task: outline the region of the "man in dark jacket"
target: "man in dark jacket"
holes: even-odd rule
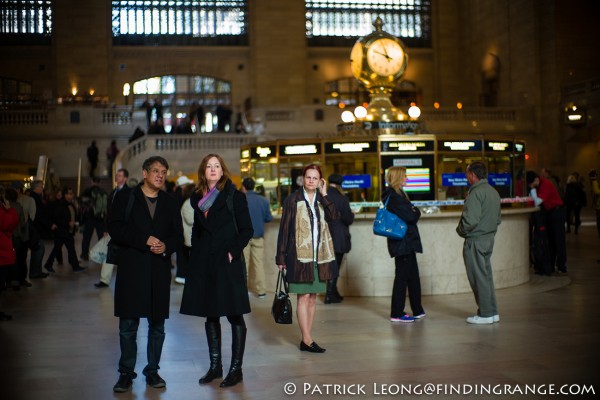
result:
[[[82,260],[89,261],[89,249],[92,236],[95,230],[99,241],[103,236],[106,231],[106,222],[108,198],[108,194],[99,186],[100,182],[100,178],[96,177],[92,177],[92,185],[84,191],[81,196],[82,202],[83,224],[84,226],[82,239],[81,256]]]
[[[343,296],[340,295],[337,288],[337,282],[344,255],[350,251],[351,247],[351,239],[349,227],[354,221],[354,215],[351,211],[348,198],[340,192],[343,178],[340,174],[331,174],[328,179],[329,186],[327,190],[328,197],[335,205],[336,210],[340,213],[340,218],[327,223],[332,237],[335,254],[336,262],[338,266],[338,275],[333,279],[328,281],[326,293],[324,301],[325,304],[338,303],[343,300]]]
[[[109,220],[109,231],[111,239],[120,245],[117,258],[119,267],[116,275],[115,298],[115,316],[119,317],[119,327],[121,356],[119,362],[120,378],[113,388],[114,392],[126,392],[131,387],[132,381],[137,375],[134,371],[137,353],[137,334],[140,318],[148,318],[148,328],[147,364],[143,371],[148,385],[154,388],[166,387],[165,381],[158,374],[159,364],[165,337],[164,324],[169,315],[171,273],[170,268],[170,256],[181,246],[183,239],[182,221],[178,205],[175,198],[161,190],[165,183],[169,164],[163,157],[152,156],[143,163],[143,185],[132,188],[133,204],[127,216],[128,193],[117,193],[112,205]]]
[[[74,243],[75,226],[76,216],[75,209],[72,203],[74,198],[74,191],[70,188],[64,188],[62,192],[64,197],[59,201],[54,210],[52,218],[52,224],[51,228],[53,233],[54,242],[54,246],[45,264],[45,269],[54,273],[53,264],[55,259],[62,250],[63,245],[67,248],[68,256],[68,260],[74,272],[79,272],[85,270],[79,264],[76,253]]]

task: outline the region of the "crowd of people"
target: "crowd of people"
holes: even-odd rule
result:
[[[104,242],[104,253],[115,251],[112,261],[103,255],[98,289],[110,287],[114,265],[122,265],[117,270],[114,292],[114,315],[119,318],[120,357],[118,363],[119,379],[112,389],[116,392],[127,392],[136,376],[137,336],[140,318],[148,319],[147,363],[142,371],[148,385],[154,388],[166,387],[166,383],[158,373],[165,335],[165,321],[169,316],[172,255],[176,254],[177,266],[175,282],[184,285],[180,313],[204,318],[209,358],[209,369],[198,381],[202,386],[222,377],[221,387],[233,386],[244,380],[242,371],[247,331],[244,316],[251,312],[249,292],[263,299],[266,295],[264,248],[265,224],[273,220],[268,200],[255,191],[256,181],[245,177],[239,190],[234,184],[224,159],[219,154],[208,154],[200,161],[197,184],[183,175],[173,184],[167,181],[168,161],[159,155],[148,158],[142,168],[143,181],[138,185],[129,183],[129,171],[119,168],[114,177],[114,189],[109,193],[101,188],[99,178],[91,174],[91,184],[78,199],[70,186],[45,194],[42,181],[33,181],[27,192],[20,183],[0,190],[0,290],[32,287],[30,280],[43,279],[55,272],[54,263],[63,264],[63,245],[67,250],[67,260],[74,273],[86,270],[80,263],[89,261],[93,234],[97,236],[97,246]],[[318,294],[324,294],[324,304],[339,304],[343,299],[336,286],[345,255],[351,250],[350,226],[355,219],[342,189],[343,177],[335,173],[324,179],[320,165],[311,164],[304,167],[297,190],[285,198],[280,221],[275,262],[289,284],[289,292],[297,295],[296,315],[300,332],[299,350],[314,353],[326,352],[313,338]],[[463,256],[467,278],[474,294],[477,311],[465,321],[470,324],[494,324],[500,321],[491,261],[497,229],[501,222],[500,195],[487,181],[488,172],[484,162],[476,161],[467,166],[466,177],[470,184],[456,231],[464,239]],[[567,272],[566,232],[579,232],[581,210],[588,202],[579,174],[570,174],[564,191],[550,177],[548,170],[540,174],[530,170],[524,175],[529,194],[540,210],[532,215],[532,262],[536,273],[543,275]],[[401,239],[387,238],[387,247],[395,267],[389,316],[392,323],[412,323],[424,318],[417,253],[424,252],[418,227],[421,214],[404,189],[407,181],[406,167],[395,166],[388,169],[385,177],[387,188],[381,196],[387,210],[401,218],[407,225],[406,235]],[[226,317],[231,327],[231,359],[227,375],[223,378],[221,317]],[[594,169],[589,176],[600,236],[600,190],[597,173]],[[80,256],[78,257],[74,238],[83,224]],[[44,261],[44,239],[53,239],[54,245]],[[0,311],[0,322],[12,319],[11,315]],[[407,292],[412,313],[406,311]]]

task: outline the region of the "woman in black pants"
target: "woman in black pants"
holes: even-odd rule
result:
[[[408,228],[405,237],[399,240],[387,238],[389,255],[395,259],[395,276],[392,295],[390,320],[394,322],[411,323],[416,319],[421,319],[426,315],[421,303],[421,289],[419,271],[415,253],[422,253],[422,246],[417,224],[421,214],[417,207],[413,206],[403,188],[406,184],[406,167],[390,167],[386,175],[386,181],[389,187],[382,197],[382,201],[387,204],[387,210],[397,215],[407,224]],[[407,288],[409,293],[409,302],[414,316],[411,316],[404,311]]]

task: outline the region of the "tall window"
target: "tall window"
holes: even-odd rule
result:
[[[231,82],[208,76],[170,75],[150,78],[138,81],[133,84],[133,104],[136,109],[144,109],[148,112],[147,117],[148,127],[151,133],[160,133],[152,130],[163,129],[165,133],[178,133],[211,132],[217,131],[230,132],[232,112],[231,103]]]
[[[383,30],[402,39],[410,47],[431,47],[430,19],[431,9],[430,0],[305,0],[306,6],[306,25],[307,37],[309,45],[322,46],[349,46],[359,37],[370,33],[374,30],[373,23],[378,16],[384,21]]]
[[[113,43],[119,45],[193,45],[197,44],[208,45],[247,45],[247,0],[118,0],[112,0],[112,21]]]
[[[0,105],[5,106],[26,104],[32,102],[32,86],[30,82],[21,81],[10,78],[4,78],[0,77]]]
[[[52,15],[51,0],[0,0],[0,43],[5,44],[18,44],[16,45],[30,44],[37,45],[50,43],[50,39],[52,24]]]

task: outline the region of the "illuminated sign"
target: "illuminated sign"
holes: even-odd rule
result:
[[[250,150],[246,149],[242,150],[241,151],[241,157],[242,159],[246,159],[250,158]]]
[[[370,121],[363,123],[363,129],[367,130],[378,129],[388,129],[401,130],[405,131],[414,132],[418,129],[420,124],[418,122],[398,121],[392,121],[388,122],[384,121]]]
[[[438,146],[440,150],[459,151],[480,151],[482,148],[482,144],[481,140],[474,140],[472,141],[438,141]]]
[[[274,146],[258,146],[256,147],[252,147],[251,151],[252,150],[251,154],[253,159],[260,158],[267,158],[274,157],[276,152],[276,147]]]
[[[320,144],[305,144],[301,145],[284,145],[280,146],[280,155],[303,155],[316,154],[320,154]]]
[[[507,152],[512,152],[513,149],[512,142],[494,142],[488,141],[490,142],[486,142],[486,150],[496,151]]]
[[[381,148],[381,152],[404,152],[427,151],[434,151],[434,141],[382,141],[380,146]]]
[[[371,188],[371,175],[365,175],[347,175],[343,176],[343,179],[341,187],[344,189],[355,189],[359,188],[362,189]]]
[[[524,152],[525,148],[525,144],[523,143],[515,143],[515,151],[519,153]]]
[[[347,142],[343,143],[325,143],[325,153],[328,154],[351,153],[367,153],[376,151],[376,142]]]

